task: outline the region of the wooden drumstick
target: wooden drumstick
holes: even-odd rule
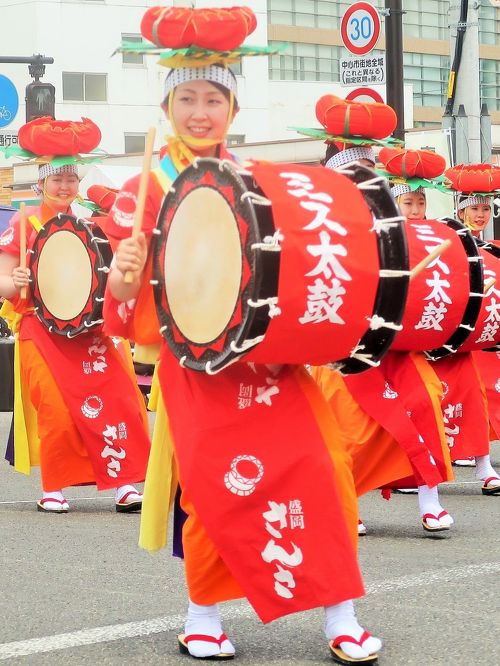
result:
[[[131,237],[137,238],[141,230],[149,177],[150,170],[156,131],[154,127],[150,127],[146,138],[143,164],[143,168],[139,184],[137,201]],[[132,284],[134,275],[132,271],[127,271],[124,277],[124,282],[128,284]]]
[[[25,202],[21,202],[20,207],[20,268],[26,269],[26,219]],[[26,299],[27,295],[27,287],[22,287],[20,291],[20,299]]]
[[[496,278],[493,277],[484,284],[484,289],[483,293],[486,294],[487,294],[490,289],[494,286],[496,282]]]
[[[444,253],[451,245],[451,240],[448,239],[438,246],[413,268],[410,273],[410,281],[420,274],[428,265],[438,257]]]

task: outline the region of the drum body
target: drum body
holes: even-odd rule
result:
[[[406,241],[397,209],[384,183],[369,169],[357,166],[350,172],[353,178],[327,169],[286,164],[254,163],[242,172],[229,162],[201,158],[177,178],[160,211],[153,252],[155,299],[163,334],[184,366],[213,374],[243,357],[245,361],[260,363],[322,364],[336,362],[342,372],[358,372],[377,363],[391,342],[402,315],[407,288]]]
[[[96,224],[68,215],[60,214],[47,222],[36,236],[30,251],[29,267],[32,275],[31,294],[37,316],[50,332],[70,338],[102,325],[102,306],[109,267],[112,257],[111,248],[104,234]]]
[[[475,239],[482,259],[485,289],[478,318],[475,325],[475,329],[460,348],[461,352],[475,351],[479,350],[500,351],[500,247],[490,243]],[[494,284],[490,283],[495,280]]]
[[[401,351],[423,351],[430,360],[436,360],[459,350],[474,328],[481,306],[483,285],[482,262],[474,239],[465,226],[455,220],[447,218],[440,220],[407,220],[406,226],[411,268],[415,266],[448,238],[452,245],[411,281],[403,321],[403,330],[397,334],[391,349]]]

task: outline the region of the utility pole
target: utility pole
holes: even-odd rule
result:
[[[404,119],[404,96],[403,71],[402,17],[404,12],[402,9],[402,0],[385,0],[385,10],[383,13],[385,17],[385,27],[387,72],[386,91],[387,104],[395,110],[398,119],[398,123],[396,129],[393,134],[396,138],[404,141],[405,132]]]
[[[481,147],[481,121],[479,55],[479,11],[480,3],[476,0],[451,0],[449,13],[450,21],[450,54],[456,53],[457,38],[460,43],[460,57],[456,65],[454,76],[454,92],[453,100],[449,99],[452,115],[455,120],[455,147],[457,163],[478,163],[482,162]],[[459,126],[457,126],[457,119],[460,115]]]

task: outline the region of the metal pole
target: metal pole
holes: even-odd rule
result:
[[[403,74],[402,17],[403,13],[402,6],[402,0],[385,0],[385,28],[387,63],[387,74],[386,89],[387,103],[396,111],[398,122],[394,135],[397,138],[404,141],[405,132],[404,127],[404,97]]]

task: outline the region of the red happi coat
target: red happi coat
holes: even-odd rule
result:
[[[341,464],[334,468],[327,450],[326,440],[335,438],[328,409],[317,388],[302,368],[285,367],[276,374],[263,365],[236,363],[214,376],[182,368],[167,345],[163,342],[159,368],[159,380],[172,431],[181,486],[193,506],[206,533],[230,572],[264,622],[294,612],[336,603],[363,595],[363,588],[351,533],[356,529],[355,521],[346,524],[346,506],[350,504],[351,516],[356,517],[354,492],[347,500],[349,470]],[[152,302],[144,292],[149,286],[144,283],[136,303],[129,303],[125,308],[107,292],[105,306],[107,330],[133,330],[138,334],[155,319],[150,311],[148,325],[144,303]],[[146,235],[151,234],[161,202],[160,182],[154,175],[149,182],[143,225]],[[138,178],[128,181],[117,198],[116,234],[130,235],[128,219],[118,207],[136,199]],[[187,558],[191,543],[184,538],[184,548]],[[347,489],[339,494],[340,486]]]
[[[144,480],[149,450],[149,442],[146,413],[129,361],[113,342],[97,328],[92,332],[69,338],[50,333],[34,314],[33,305],[29,296],[26,300],[16,299],[12,302],[22,317],[18,332],[23,390],[29,392],[32,404],[40,407],[37,415],[39,435],[43,434],[40,457],[44,487],[49,490],[82,483],[95,483],[100,490]],[[19,257],[19,215],[15,215],[0,240],[0,250]],[[27,215],[35,215],[42,224],[55,215],[47,205],[27,209]],[[35,231],[28,235],[28,249],[37,235]],[[61,394],[66,409],[62,411],[57,405]],[[56,394],[53,401],[46,396]],[[51,461],[44,470],[44,461]],[[65,425],[65,419],[73,422]]]

